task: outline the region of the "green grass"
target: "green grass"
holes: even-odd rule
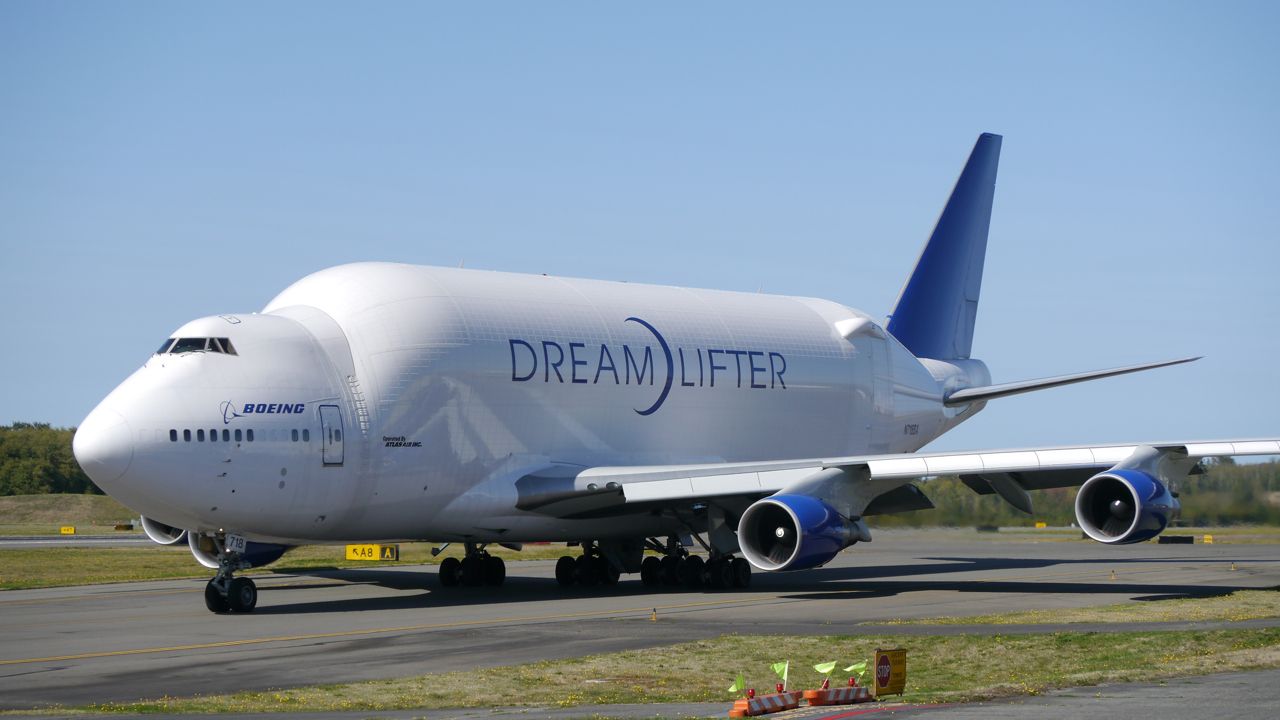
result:
[[[822,679],[810,666],[833,659],[841,665],[871,658],[876,647],[906,647],[908,652],[907,702],[954,702],[1039,693],[1055,688],[1111,682],[1170,678],[1195,674],[1280,666],[1280,627],[1257,630],[1117,633],[1055,633],[1015,635],[797,637],[793,636],[730,636],[658,648],[382,681],[88,706],[79,711],[123,713],[221,713],[358,711],[371,712],[419,708],[528,706],[559,707],[595,704],[724,701],[727,707],[733,698],[724,690],[738,671],[744,672],[749,687],[771,688],[775,680],[769,664],[790,659],[792,688],[816,687]]]
[[[868,623],[880,625],[988,625],[1082,623],[1193,622],[1226,621],[1231,622],[1280,616],[1280,591],[1270,590],[1246,590],[1211,598],[1192,598],[1128,603],[1098,607],[1040,610],[988,615],[896,620],[885,623]]]
[[[66,525],[76,526],[79,534],[112,534],[114,525],[136,519],[138,515],[108,496],[73,494],[40,494],[34,495],[0,496],[0,536],[29,535],[57,535],[61,526]]]
[[[0,548],[0,590],[8,590],[150,580],[211,577],[213,572],[197,564],[185,543],[179,545],[106,548],[96,547],[72,547]],[[345,546],[304,546],[291,550],[278,562],[267,567],[250,570],[249,574],[264,574],[328,568],[365,568],[395,565],[416,565],[437,564],[445,558],[462,556],[462,546],[452,546],[435,558],[430,555],[431,544],[423,543],[401,544],[401,562],[394,563],[345,560]],[[564,554],[577,554],[577,548],[567,548],[562,544],[528,545],[520,553],[491,545],[490,552],[507,560],[555,559]]]

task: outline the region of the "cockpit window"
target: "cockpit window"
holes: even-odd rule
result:
[[[211,352],[223,354],[236,355],[237,353],[228,338],[170,338],[162,345],[156,354],[174,354],[192,352]]]

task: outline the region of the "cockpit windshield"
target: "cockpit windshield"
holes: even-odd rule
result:
[[[157,349],[157,354],[175,354],[191,352],[209,352],[233,355],[237,355],[236,351],[228,338],[169,338]]]

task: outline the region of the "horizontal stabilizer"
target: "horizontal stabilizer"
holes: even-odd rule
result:
[[[1200,359],[1199,356],[1128,366],[1046,378],[963,389],[953,392],[946,397],[945,404],[949,406],[960,405],[1091,380],[1190,362]]]

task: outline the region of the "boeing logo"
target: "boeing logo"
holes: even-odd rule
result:
[[[229,424],[233,419],[254,414],[302,414],[305,410],[305,403],[248,403],[243,405],[238,413],[236,404],[230,401],[223,401],[219,407],[225,424]]]
[[[672,347],[653,325],[639,317],[628,317],[625,322],[635,323],[651,333],[657,345],[647,344],[642,346],[627,344],[615,345],[553,340],[530,341],[522,338],[509,338],[512,382],[541,381],[545,383],[598,384],[612,380],[614,385],[657,385],[660,377],[661,388],[655,401],[647,407],[633,409],[641,416],[651,415],[664,404],[678,379],[678,387],[730,387],[754,390],[786,389],[784,377],[787,367],[786,359],[781,353],[767,350]]]

